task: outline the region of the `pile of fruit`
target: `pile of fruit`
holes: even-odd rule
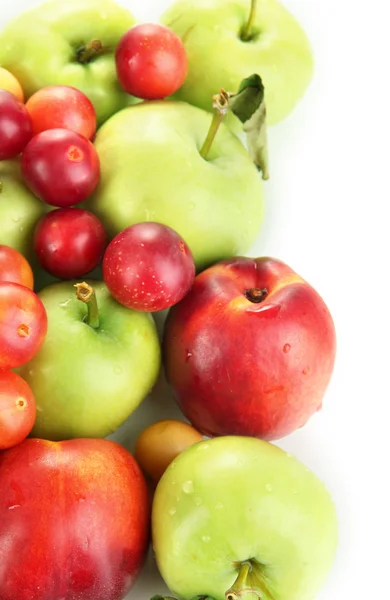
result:
[[[334,324],[326,304],[314,288],[283,261],[275,258],[245,256],[260,231],[263,214],[263,181],[270,176],[266,126],[287,117],[304,93],[312,75],[313,63],[308,38],[292,15],[276,0],[177,0],[158,23],[137,24],[127,9],[110,0],[50,0],[20,15],[0,32],[0,600],[122,600],[137,579],[151,543],[156,564],[171,593],[184,600],[312,600],[322,586],[333,563],[337,542],[336,509],[323,483],[299,461],[272,443],[302,427],[320,407],[334,368],[336,344]],[[134,457],[118,443],[104,439],[125,422],[153,389],[162,367],[184,420],[151,422],[136,441]],[[168,310],[161,341],[154,314]],[[271,157],[272,173],[277,171],[277,157]]]

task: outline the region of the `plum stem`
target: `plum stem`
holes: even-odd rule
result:
[[[260,600],[273,600],[271,595],[264,582],[259,569],[259,567],[249,561],[240,564],[238,575],[234,583],[225,595],[225,600],[252,600],[255,596]]]
[[[251,7],[250,12],[247,23],[246,24],[241,33],[241,39],[244,41],[249,41],[252,39],[253,33],[253,27],[256,15],[257,4],[257,0],[251,0]]]
[[[88,325],[95,329],[99,329],[99,313],[98,308],[97,301],[94,289],[86,282],[75,284],[76,290],[76,295],[77,299],[87,304],[88,312],[85,321]]]
[[[268,291],[267,288],[259,289],[261,288],[252,288],[245,291],[245,295],[247,299],[251,301],[253,303],[260,303],[265,300],[266,296],[268,295]]]
[[[90,62],[94,58],[101,54],[103,50],[103,45],[101,41],[97,39],[92,39],[88,44],[84,44],[79,47],[76,52],[76,57],[78,62],[82,64],[86,64]]]
[[[213,107],[214,111],[210,127],[206,138],[200,151],[200,155],[206,160],[209,154],[212,145],[221,124],[229,108],[229,100],[230,96],[229,93],[222,89],[219,94],[213,96]]]

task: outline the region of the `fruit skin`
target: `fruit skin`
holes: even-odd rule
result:
[[[187,423],[175,420],[163,420],[152,424],[143,431],[138,438],[135,445],[134,455],[138,463],[144,472],[156,483],[157,483],[171,462],[182,452],[191,445],[203,440],[203,436]]]
[[[180,234],[189,246],[199,270],[219,260],[247,251],[258,235],[263,217],[263,189],[261,179],[246,150],[238,139],[222,124],[212,146],[208,160],[204,160],[199,153],[211,123],[211,115],[188,104],[168,101],[154,101],[125,109],[110,119],[98,132],[95,143],[101,165],[101,181],[96,191],[84,205],[100,218],[110,238],[132,224],[144,221],[156,221],[169,226]]]
[[[27,287],[11,282],[0,282],[0,369],[12,369],[20,366],[31,360],[40,349],[44,341],[48,327],[46,311],[39,297]]]
[[[22,152],[32,136],[32,124],[30,116],[24,105],[10,92],[0,89],[0,160],[6,160],[14,158]]]
[[[28,99],[26,107],[31,117],[33,126],[33,134],[35,135],[49,129],[60,128],[68,129],[90,139],[96,134],[96,115],[95,110],[90,100],[81,91],[69,86],[48,86],[39,90]]]
[[[28,261],[33,269],[34,277],[34,289],[38,290],[52,282],[52,278],[41,268],[35,255],[33,247],[33,236],[35,227],[40,217],[52,209],[35,197],[27,187],[22,177],[19,160],[14,159],[9,161],[0,161],[0,243],[11,247],[20,252]]]
[[[93,192],[97,185],[100,177],[100,170],[99,159],[92,143],[81,135],[66,129],[53,129],[44,131],[33,137],[26,147],[22,155],[21,166],[23,177],[31,191],[39,198],[48,204],[58,207],[70,207],[83,201]]]
[[[173,386],[180,408],[196,429],[207,435],[250,435],[269,440],[282,438],[305,424],[314,413],[319,410],[334,367],[336,347],[336,338],[333,320],[323,300],[311,286],[282,261],[267,257],[256,259],[237,257],[214,266],[197,276],[190,292],[181,302],[170,310],[164,331],[164,365],[168,381]],[[246,297],[245,291],[253,288],[266,289],[268,293],[262,303],[254,304]]]
[[[91,101],[95,108],[99,125],[105,121],[108,117],[133,101],[120,87],[115,72],[114,50],[121,36],[135,23],[135,19],[127,9],[109,0],[49,0],[25,11],[8,24],[0,35],[0,64],[11,71],[17,77],[24,89],[27,99],[41,88],[51,85],[68,85],[81,90]],[[94,40],[100,40],[105,48],[109,49],[85,65],[77,62],[77,52],[81,44],[88,44]]]
[[[241,80],[254,73],[258,73],[264,82],[267,111],[267,122],[271,125],[282,120],[291,112],[304,93],[313,75],[313,59],[310,44],[304,31],[295,19],[278,0],[258,0],[255,23],[255,27],[260,33],[258,38],[247,43],[240,39],[240,33],[248,20],[250,9],[250,0],[179,0],[166,11],[161,20],[166,25],[178,34],[184,42],[188,58],[188,74],[185,82],[176,95],[177,99],[189,102],[206,110],[211,110],[210,97],[222,88],[234,92],[238,91]]]
[[[250,560],[253,566],[257,565],[270,592],[261,594],[262,600],[312,600],[321,588],[332,565],[337,544],[337,516],[331,497],[322,482],[299,461],[279,448],[265,441],[247,437],[221,437],[194,445],[183,452],[168,468],[157,486],[152,508],[152,536],[154,550],[159,570],[172,593],[185,600],[204,594],[216,600],[224,600],[226,592],[234,582],[238,573],[237,563]]]
[[[32,290],[34,285],[34,279],[32,270],[30,265],[23,255],[12,247],[0,244],[0,281],[8,281],[20,284]]]
[[[19,82],[12,73],[0,66],[0,88],[8,91],[15,95],[20,102],[24,103],[24,93],[22,88]]]
[[[195,266],[192,254],[184,240],[172,229],[159,223],[144,222],[136,224],[120,232],[109,244],[104,255],[103,264],[103,278],[110,292],[118,302],[129,308],[149,312],[155,312],[167,309],[182,299],[189,290],[195,277]]]
[[[79,600],[121,600],[132,586],[144,562],[149,540],[149,499],[145,482],[137,464],[130,454],[116,443],[106,440],[78,440],[55,443],[38,439],[29,439],[0,455],[0,559],[2,567],[0,575],[1,600],[52,600],[56,598],[73,598]]]
[[[152,389],[160,370],[160,346],[155,325],[149,314],[132,311],[122,306],[114,300],[102,282],[89,282],[95,289],[99,311],[100,327],[96,330],[84,322],[87,312],[86,305],[76,298],[75,281],[54,284],[43,289],[39,294],[48,314],[48,330],[45,343],[36,357],[20,369],[19,373],[32,388],[37,404],[37,417],[32,433],[36,437],[54,440],[59,440],[80,437],[104,437],[114,432],[130,415]]]
[[[187,73],[187,58],[185,49],[181,40],[173,31],[162,25],[151,23],[145,23],[132,27],[119,41],[116,51],[116,68],[119,81],[124,90],[128,93],[140,98],[151,100],[165,98],[173,94],[180,88],[184,81]]]
[[[28,261],[32,264],[34,255],[33,246],[33,235],[34,229],[39,218],[49,210],[48,206],[35,197],[27,187],[21,174],[20,163],[18,160],[14,159],[9,161],[0,161],[0,243],[5,245],[10,246],[25,256]]]
[[[101,262],[106,245],[107,237],[103,227],[99,220],[90,212],[77,208],[65,208],[50,212],[39,221],[34,236],[34,248],[41,266],[54,276],[63,279],[80,277],[90,272]]]
[[[22,378],[12,371],[0,370],[0,450],[4,450],[22,442],[30,432],[34,424],[36,413],[36,408],[35,399],[30,388]]]

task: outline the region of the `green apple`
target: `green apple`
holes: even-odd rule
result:
[[[19,369],[19,373],[31,387],[37,403],[37,415],[32,435],[53,441],[81,437],[104,437],[114,432],[133,412],[154,386],[160,370],[160,346],[155,324],[150,314],[133,311],[124,307],[115,301],[102,282],[81,283],[76,290],[73,282],[60,282],[47,287],[39,293],[48,315],[48,332],[42,348],[30,362]]]
[[[34,291],[39,290],[55,280],[52,276],[45,272],[39,263],[33,249],[33,233],[38,220],[52,208],[35,197],[25,185],[21,173],[19,160],[15,159],[8,161],[0,161],[0,243],[14,248],[23,254],[29,262],[34,272]]]
[[[8,24],[0,35],[0,64],[14,74],[22,85],[27,98],[42,87],[50,85],[68,85],[79,89],[87,95],[94,105],[99,124],[133,100],[120,88],[116,75],[114,54],[118,41],[127,30],[135,24],[135,19],[127,9],[110,0],[49,0],[26,11]]]
[[[186,450],[170,465],[157,486],[153,504],[152,525],[153,545],[158,567],[167,585],[175,595],[184,600],[203,595],[218,600],[247,600],[257,598],[264,600],[312,600],[322,587],[333,563],[337,542],[337,520],[335,507],[329,493],[321,481],[307,468],[291,455],[268,442],[248,437],[222,437],[198,443]]]
[[[0,161],[0,244],[4,244],[12,247],[21,252],[30,262],[33,258],[33,246],[32,242],[33,232],[38,219],[48,211],[49,207],[34,196],[24,184],[21,174],[19,161],[15,159],[10,161]]]
[[[258,235],[263,217],[263,190],[261,178],[247,151],[237,137],[222,123],[206,154],[201,154],[212,119],[209,113],[183,102],[157,101],[140,104],[123,110],[112,117],[99,130],[95,144],[101,162],[101,181],[96,193],[86,202],[86,208],[94,212],[102,221],[111,237],[130,225],[143,221],[158,221],[175,229],[190,246],[198,269],[224,258],[246,252]]]
[[[210,98],[215,89],[223,88],[229,91],[236,91],[241,80],[253,73],[259,73],[264,84],[268,123],[273,124],[285,118],[293,109],[306,90],[313,73],[313,59],[310,44],[305,33],[297,21],[278,0],[208,0],[177,0],[163,16],[162,22],[175,31],[183,40],[188,56],[188,77],[175,97],[207,110],[211,109]]]

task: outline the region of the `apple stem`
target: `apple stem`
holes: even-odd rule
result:
[[[211,124],[206,138],[200,151],[200,155],[206,160],[209,154],[213,142],[221,124],[229,109],[229,100],[230,96],[229,93],[222,89],[219,94],[213,96],[213,108],[214,110]]]
[[[103,49],[103,45],[101,41],[97,39],[93,39],[88,44],[84,44],[79,47],[76,52],[76,57],[78,62],[82,64],[86,64],[90,62],[95,57],[102,53]]]
[[[256,597],[260,600],[274,600],[271,595],[264,582],[259,569],[249,561],[240,564],[238,575],[233,585],[225,594],[225,600],[241,600],[252,599]]]
[[[266,296],[268,295],[268,291],[267,288],[259,289],[261,288],[252,288],[245,291],[245,295],[247,299],[251,301],[253,303],[260,303],[265,300]]]
[[[96,296],[93,288],[85,282],[74,285],[76,288],[76,293],[77,299],[87,304],[88,311],[86,316],[85,321],[88,325],[95,329],[99,329],[99,314]]]
[[[251,7],[250,12],[247,23],[246,24],[242,31],[241,35],[241,39],[244,41],[250,41],[253,35],[253,28],[254,22],[256,15],[257,4],[257,0],[251,0]]]

